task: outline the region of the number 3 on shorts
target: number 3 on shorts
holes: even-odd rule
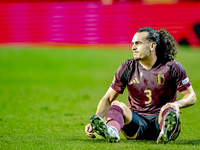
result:
[[[145,101],[145,104],[150,104],[152,100],[152,96],[151,98],[152,94],[151,90],[146,90],[143,92],[147,94],[145,95],[150,99],[147,101]]]

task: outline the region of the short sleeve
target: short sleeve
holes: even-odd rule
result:
[[[121,94],[122,94],[124,90],[126,87],[127,83],[128,73],[130,69],[129,68],[128,61],[126,61],[126,62],[120,65],[116,72],[114,76],[114,78],[111,84],[110,83],[110,87],[116,91],[117,92]]]
[[[175,79],[178,91],[181,92],[185,90],[190,86],[191,86],[191,83],[189,79],[186,74],[186,72],[182,65],[177,61],[174,60],[174,62],[172,66],[173,73],[172,73]]]

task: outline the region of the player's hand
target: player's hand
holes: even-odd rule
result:
[[[169,103],[171,104],[171,108],[172,106],[175,110],[178,118],[179,116],[179,105],[176,103]]]
[[[163,108],[172,107],[176,112],[178,118],[179,116],[179,105],[178,104],[174,102],[175,103],[167,103],[166,106],[165,104]]]
[[[91,124],[89,124],[85,126],[85,132],[88,137],[92,138],[96,138],[96,135],[95,137],[94,132],[92,128]]]

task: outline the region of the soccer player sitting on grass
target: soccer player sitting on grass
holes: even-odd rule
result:
[[[90,122],[85,128],[86,135],[92,138],[95,138],[94,131],[111,142],[120,142],[119,132],[120,130],[127,139],[142,139],[157,140],[157,143],[165,143],[171,140],[175,140],[178,136],[180,132],[179,109],[188,107],[196,103],[196,97],[191,84],[182,65],[174,59],[177,52],[177,44],[173,37],[170,33],[163,29],[159,30],[159,31],[149,27],[138,29],[132,40],[132,51],[135,58],[128,60],[120,66],[115,74],[113,81],[104,97],[100,101],[95,115],[90,116]],[[122,91],[127,87],[129,96],[128,97],[129,106],[127,106],[123,103],[116,100],[117,97],[124,92]],[[179,100],[177,100],[177,90],[184,96]],[[106,115],[106,123],[101,119]]]

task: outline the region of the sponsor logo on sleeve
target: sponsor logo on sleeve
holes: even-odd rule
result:
[[[187,84],[189,82],[189,78],[187,78],[189,77],[185,78],[182,82],[183,85]]]

